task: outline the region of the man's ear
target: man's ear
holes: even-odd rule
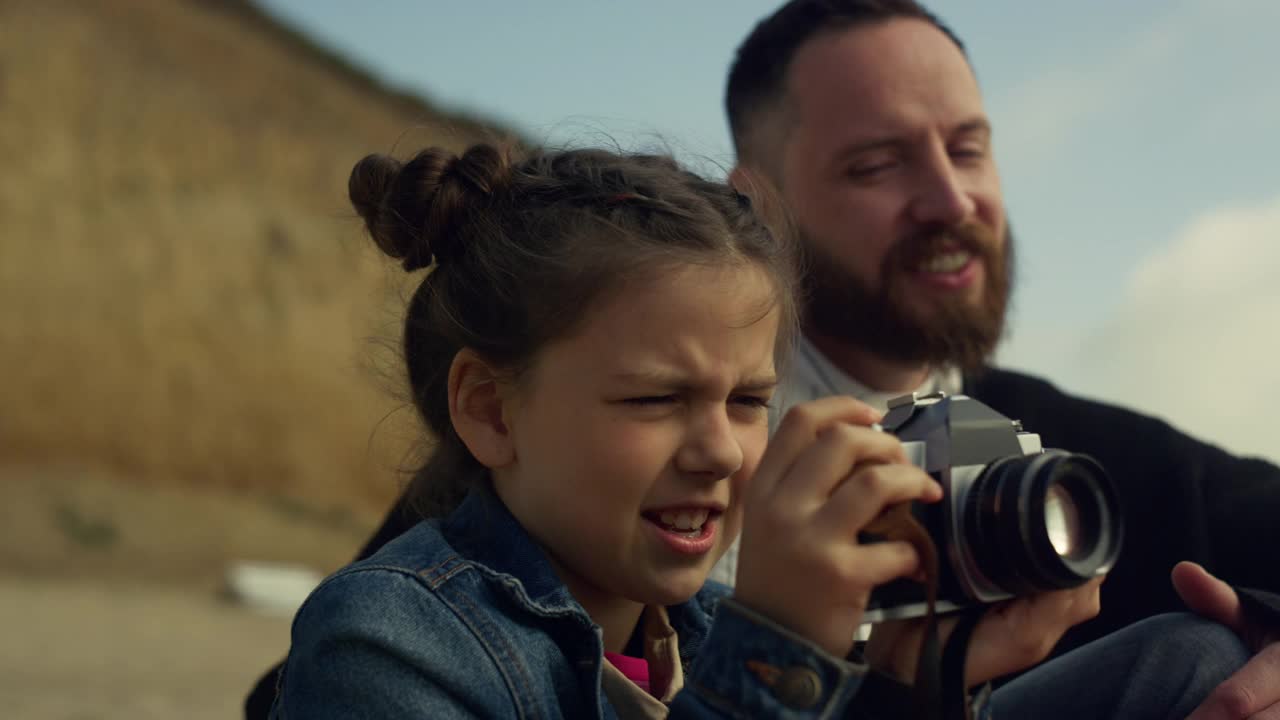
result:
[[[509,394],[504,391],[503,376],[472,350],[463,349],[455,355],[450,368],[448,380],[448,396],[451,421],[462,442],[482,465],[492,469],[504,467],[515,460],[515,449],[506,420],[505,403],[510,402]]]
[[[755,177],[757,173],[749,168],[738,162],[732,169],[728,175],[728,183],[731,188],[740,193],[750,196],[755,186]]]
[[[740,162],[733,167],[728,176],[728,183],[736,192],[749,198],[754,214],[777,236],[789,238],[796,237],[797,228],[784,204],[779,186],[764,170],[759,167]]]

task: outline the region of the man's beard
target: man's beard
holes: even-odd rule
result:
[[[1003,244],[988,227],[972,223],[950,228],[928,228],[896,242],[884,258],[879,273],[878,288],[873,289],[807,241],[802,243],[806,262],[804,273],[806,327],[822,336],[869,351],[886,360],[906,364],[926,364],[934,367],[955,366],[966,372],[979,369],[992,354],[1003,332],[1007,307],[1014,280],[1013,236],[1006,230]],[[912,277],[923,260],[943,251],[965,250],[983,263],[983,286],[977,303],[956,299],[925,304],[911,303]]]

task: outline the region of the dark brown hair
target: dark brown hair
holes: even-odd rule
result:
[[[410,499],[426,516],[442,514],[458,502],[468,483],[487,475],[456,434],[449,417],[447,379],[453,357],[467,347],[516,380],[531,365],[542,346],[573,331],[596,300],[631,279],[685,263],[726,265],[749,263],[762,268],[774,282],[781,316],[780,356],[796,333],[795,273],[792,244],[772,233],[753,211],[749,201],[724,183],[709,181],[681,168],[670,157],[626,154],[591,149],[531,152],[519,157],[482,143],[457,156],[443,149],[426,149],[404,164],[386,156],[370,155],[354,166],[348,192],[377,246],[410,271],[431,268],[410,300],[404,326],[403,348],[414,405],[437,441],[433,454],[409,486]]]
[[[912,18],[925,21],[942,31],[964,53],[964,45],[956,35],[931,12],[914,0],[792,0],[759,22],[739,47],[729,73],[725,97],[725,106],[736,151],[741,159],[750,151],[748,139],[761,112],[773,108],[785,97],[787,73],[792,60],[801,47],[819,34],[846,30],[901,18]]]

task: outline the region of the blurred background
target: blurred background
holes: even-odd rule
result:
[[[735,44],[777,3],[760,0],[597,2],[263,0],[0,0],[0,635],[0,716],[18,718],[230,717],[256,677],[287,650],[289,606],[257,603],[243,589],[262,578],[248,562],[327,573],[345,562],[365,539],[425,449],[403,399],[394,345],[409,278],[373,253],[344,197],[348,171],[368,151],[409,153],[427,143],[459,147],[496,132],[538,142],[665,148],[713,174],[733,163],[720,104],[724,78]],[[1070,391],[1150,411],[1233,451],[1280,460],[1280,371],[1280,162],[1280,97],[1274,81],[1280,50],[1268,34],[1280,23],[1280,5],[1267,0],[1040,3],[942,0],[931,5],[967,41],[995,127],[997,155],[1020,252],[1020,284],[1001,363],[1049,377]]]

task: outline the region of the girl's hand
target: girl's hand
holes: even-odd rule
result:
[[[1048,592],[1008,600],[990,607],[979,622],[970,640],[965,667],[965,687],[972,687],[1001,676],[1027,668],[1046,658],[1068,628],[1097,615],[1100,609],[1101,576],[1073,589]],[[875,625],[866,649],[867,660],[874,667],[906,684],[914,681],[921,639],[925,629],[925,620],[917,619],[887,622]],[[939,618],[939,641],[943,646],[957,623],[956,618]]]
[[[744,495],[744,517],[735,592],[736,600],[819,645],[834,656],[844,657],[851,648],[872,588],[918,571],[919,557],[909,543],[888,541],[859,545],[858,532],[889,506],[914,500],[937,501],[942,497],[941,488],[923,471],[908,464],[899,441],[891,435],[868,427],[881,417],[875,410],[849,397],[829,397],[794,407],[785,415]]]

